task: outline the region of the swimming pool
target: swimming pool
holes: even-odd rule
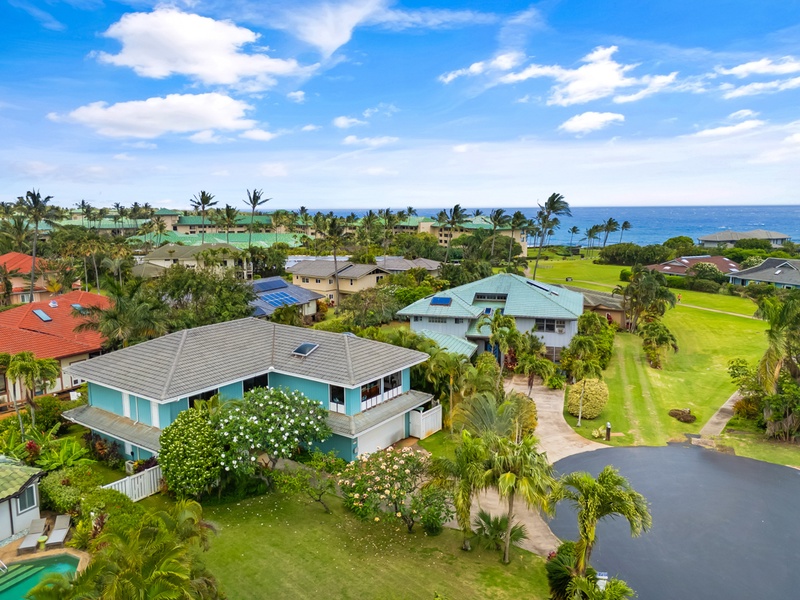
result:
[[[49,573],[68,573],[77,571],[79,559],[67,554],[62,554],[44,558],[28,560],[9,565],[7,573],[0,575],[0,600],[20,600],[34,587],[44,579]]]

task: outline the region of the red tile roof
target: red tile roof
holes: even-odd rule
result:
[[[53,298],[47,301],[29,303],[0,313],[0,352],[16,353],[22,351],[31,351],[39,358],[60,358],[74,355],[99,351],[102,345],[102,337],[94,331],[75,333],[74,328],[83,320],[72,315],[72,305],[109,307],[110,301],[106,297],[82,291],[73,291]],[[45,322],[34,314],[33,310],[42,310],[53,320]],[[51,306],[49,302],[54,302],[57,306]]]
[[[658,264],[648,265],[647,269],[652,270],[656,270],[666,275],[686,275],[689,269],[693,266],[699,263],[710,263],[715,265],[722,273],[727,274],[739,271],[741,268],[739,264],[722,256],[692,256],[690,257],[679,257],[663,263]]]
[[[32,256],[17,252],[10,252],[0,256],[0,265],[4,265],[9,271],[17,269],[22,274],[31,274]],[[41,259],[37,257],[37,268],[41,268]]]

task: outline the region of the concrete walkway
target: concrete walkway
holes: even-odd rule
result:
[[[733,417],[733,405],[741,398],[738,391],[731,395],[728,399],[703,427],[700,431],[701,437],[708,437],[717,436],[721,434],[728,422]]]

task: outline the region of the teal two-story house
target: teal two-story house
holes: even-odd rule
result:
[[[88,381],[88,404],[63,413],[65,418],[85,426],[109,440],[118,442],[126,457],[140,459],[158,454],[160,431],[174,421],[177,415],[200,399],[206,399],[217,393],[225,400],[242,398],[244,392],[257,387],[283,387],[301,392],[329,409],[328,422],[335,434],[321,445],[323,451],[334,450],[346,460],[390,445],[408,436],[424,437],[441,428],[441,407],[433,405],[430,395],[410,389],[410,368],[427,360],[428,354],[354,336],[282,325],[248,318],[178,332],[69,366],[71,376]]]

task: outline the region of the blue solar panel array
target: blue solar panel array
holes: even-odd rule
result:
[[[264,292],[273,290],[278,289],[287,288],[288,286],[287,282],[281,279],[273,279],[275,280],[257,281],[253,283],[254,289],[258,292]]]
[[[275,308],[285,305],[297,304],[299,301],[294,297],[285,292],[276,292],[268,294],[264,294],[258,297]]]
[[[448,297],[432,297],[430,304],[434,306],[450,306],[452,302],[452,298]]]

